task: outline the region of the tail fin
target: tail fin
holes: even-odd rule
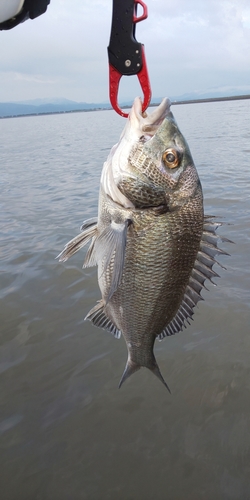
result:
[[[141,367],[140,365],[132,361],[128,358],[126,366],[122,376],[118,387],[120,388],[127,378],[128,378],[134,373],[140,369]]]
[[[128,357],[128,359],[124,372],[122,376],[119,385],[119,389],[129,376],[130,378],[130,376],[141,368],[141,365],[138,364],[134,362],[130,359]],[[165,386],[168,390],[171,395],[171,391],[169,387],[165,381],[159,369],[158,365],[155,360],[155,364],[148,366],[147,367]]]
[[[171,395],[171,391],[168,385],[165,381],[161,373],[157,363],[156,363],[154,367],[150,368],[149,368],[154,374],[165,386]]]

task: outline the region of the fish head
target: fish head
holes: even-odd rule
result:
[[[116,202],[126,208],[143,208],[164,206],[166,211],[173,210],[195,194],[201,188],[197,172],[187,143],[178,126],[170,109],[171,102],[165,98],[162,102],[151,114],[143,113],[141,100],[136,98],[130,113],[128,120],[118,143],[112,149],[104,166],[101,179],[101,184],[105,192]]]

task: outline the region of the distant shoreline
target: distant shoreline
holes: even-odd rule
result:
[[[216,97],[211,98],[195,99],[175,101],[172,102],[172,105],[185,104],[200,103],[213,102],[222,101],[241,100],[250,99],[250,95],[240,95],[238,96]]]
[[[102,108],[98,107],[89,109],[69,110],[63,111],[57,111],[32,113],[4,116],[0,116],[0,119],[4,119],[24,117],[38,116],[49,115],[61,114],[78,113],[84,112],[103,111],[110,111],[114,109],[110,106],[111,107],[106,107]],[[241,100],[245,100],[250,99],[250,94],[246,95],[240,95],[224,97],[215,97],[198,99],[180,100],[171,101],[171,105],[191,104],[200,103],[207,103],[224,101]],[[159,105],[159,103],[151,103],[148,107],[155,107]],[[122,109],[130,109],[132,105],[128,106],[122,106]]]

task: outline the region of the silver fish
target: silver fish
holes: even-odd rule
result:
[[[100,186],[98,218],[86,220],[81,227],[82,232],[67,244],[58,257],[60,261],[65,261],[86,244],[90,242],[83,267],[98,265],[98,280],[102,298],[86,316],[94,325],[109,330],[117,339],[123,334],[128,350],[128,359],[119,387],[132,374],[142,367],[147,367],[169,388],[162,376],[153,352],[155,339],[161,340],[182,330],[192,318],[197,302],[203,299],[200,293],[205,286],[204,282],[218,276],[213,269],[216,254],[229,254],[218,248],[216,230],[220,224],[215,222],[212,217],[204,216],[202,188],[189,148],[170,110],[170,102],[167,98],[149,115],[142,113],[141,100],[136,98],[124,130],[118,143],[112,149],[103,167]]]

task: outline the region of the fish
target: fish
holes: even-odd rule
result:
[[[88,219],[83,223],[80,234],[68,242],[58,257],[63,263],[89,242],[83,267],[98,265],[98,282],[102,297],[86,316],[94,325],[107,330],[116,338],[124,337],[127,346],[128,358],[119,386],[142,367],[148,368],[165,386],[171,392],[162,375],[154,355],[155,339],[162,340],[183,330],[193,318],[194,308],[202,298],[201,292],[207,280],[212,281],[219,276],[213,269],[218,254],[230,255],[218,247],[218,240],[231,241],[217,235],[216,230],[221,224],[212,217],[204,215],[202,187],[189,147],[176,122],[172,112],[170,99],[165,98],[152,113],[143,113],[141,99],[136,98],[118,143],[112,148],[101,172],[98,213],[98,217]]]

